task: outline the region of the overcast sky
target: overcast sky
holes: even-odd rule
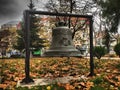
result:
[[[10,21],[15,20],[20,20],[22,17],[23,12],[26,8],[27,9],[29,8],[27,7],[29,4],[29,0],[0,0],[0,25],[1,25]],[[43,6],[43,2],[44,4],[46,0],[36,0],[37,1],[41,2],[39,3],[42,4]],[[35,2],[36,7],[38,4],[38,3],[36,4]],[[34,1],[36,1],[34,0],[32,0]]]

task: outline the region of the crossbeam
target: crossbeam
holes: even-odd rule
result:
[[[66,13],[60,13],[54,12],[40,11],[30,10],[26,10],[26,12],[29,12],[31,14],[37,14],[44,15],[57,16],[62,16],[71,17],[75,17],[88,18],[92,18],[94,16],[90,15],[82,15],[78,14]]]

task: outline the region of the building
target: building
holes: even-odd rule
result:
[[[11,21],[2,25],[1,26],[1,30],[10,30],[10,31],[14,30],[18,30],[18,25],[20,21]]]
[[[19,25],[20,21],[11,21],[2,25],[1,26],[1,31],[6,30],[8,30],[9,34],[9,35],[1,39],[1,41],[9,42],[8,43],[8,47],[6,51],[12,50],[13,48],[12,49],[13,43],[16,43],[17,30],[21,27]]]

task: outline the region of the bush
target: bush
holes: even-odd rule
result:
[[[93,52],[94,56],[98,58],[99,59],[106,54],[106,50],[105,47],[100,46],[96,46],[93,48]]]
[[[93,80],[91,81],[95,83],[94,84],[98,85],[99,84],[103,82],[103,77],[97,77]]]
[[[104,90],[106,89],[100,86],[94,86],[93,88],[92,86],[90,90]]]
[[[120,57],[120,43],[119,43],[115,45],[114,50],[116,54]]]

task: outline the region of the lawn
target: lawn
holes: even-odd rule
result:
[[[94,71],[96,75],[92,77],[88,77],[89,73],[89,67],[90,69],[89,63],[89,59],[81,58],[75,58],[71,57],[69,61],[67,58],[32,58],[30,61],[30,75],[33,79],[42,78],[55,78],[59,77],[72,76],[78,79],[74,79],[72,80],[68,83],[61,83],[57,82],[50,85],[42,86],[31,87],[31,90],[120,90],[120,60],[99,60],[95,59],[94,61],[95,69]],[[6,59],[2,60],[1,58],[0,63],[0,90],[2,89],[23,90],[28,90],[27,86],[26,88],[18,87],[16,89],[16,85],[18,80],[22,80],[25,76],[24,67],[24,59]]]

